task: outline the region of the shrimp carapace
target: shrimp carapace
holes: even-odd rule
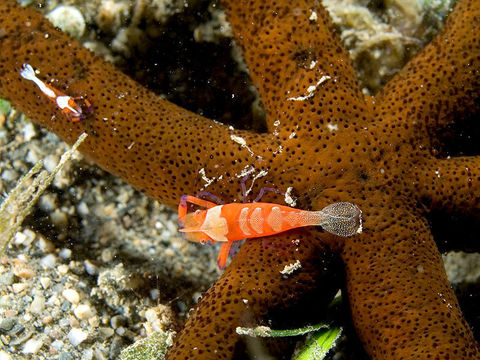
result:
[[[93,109],[90,102],[83,97],[72,97],[39,79],[36,75],[35,71],[30,64],[23,64],[20,74],[23,78],[34,82],[42,92],[48,98],[56,104],[69,120],[76,122],[84,119],[87,115],[87,113],[92,113]]]
[[[249,238],[263,237],[273,235],[296,228],[310,226],[320,226],[325,230],[333,234],[344,237],[349,237],[361,232],[362,226],[361,210],[354,203],[344,202],[331,204],[319,211],[308,211],[271,203],[231,203],[223,205],[218,205],[192,196],[184,195],[181,199],[178,210],[180,228],[180,232],[185,233],[188,240],[205,243],[209,240],[213,242],[223,242],[218,261],[220,268],[225,266],[229,250],[232,242]],[[187,213],[187,203],[191,203],[207,209]]]

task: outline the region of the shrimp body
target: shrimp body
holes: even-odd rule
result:
[[[337,235],[346,237],[354,235],[361,231],[361,210],[353,203],[338,203],[332,204],[319,211],[307,211],[272,203],[234,203],[219,205],[191,196],[183,196],[178,209],[180,228],[180,232],[184,232],[188,240],[204,243],[208,241],[215,242],[223,242],[218,261],[220,268],[225,267],[228,254],[232,242],[245,239],[269,236],[281,233],[296,228],[310,226],[321,226],[327,231]],[[192,203],[207,209],[187,213],[187,202]]]
[[[20,75],[25,79],[33,81],[43,93],[46,96],[57,105],[66,116],[69,119],[74,122],[79,121],[86,117],[80,102],[81,101],[86,109],[90,112],[92,112],[92,108],[90,102],[86,99],[82,97],[73,97],[69,96],[38,78],[34,70],[30,64],[23,64],[22,70],[20,71]]]

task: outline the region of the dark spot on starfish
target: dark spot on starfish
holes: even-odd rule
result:
[[[316,52],[312,49],[306,48],[308,49],[299,49],[295,51],[292,55],[292,59],[297,65],[297,67],[306,68],[304,69],[309,69],[312,63],[312,61],[315,61],[316,57]]]

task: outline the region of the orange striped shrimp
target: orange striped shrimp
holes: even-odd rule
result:
[[[325,230],[338,236],[349,237],[361,232],[362,228],[361,210],[355,204],[347,202],[333,203],[318,211],[307,211],[272,203],[255,202],[251,203],[232,203],[220,205],[193,196],[185,195],[181,197],[178,209],[180,232],[184,233],[188,240],[204,244],[208,242],[223,242],[217,260],[218,264],[221,269],[225,268],[232,242],[244,239],[262,237],[278,234],[296,228],[310,226],[320,226]],[[187,202],[204,208],[206,209],[187,213]]]
[[[58,106],[68,119],[75,122],[83,120],[86,116],[84,109],[91,113],[92,109],[91,103],[86,99],[82,97],[73,97],[69,96],[38,78],[34,70],[30,64],[23,64],[20,74],[23,78],[34,82],[42,92],[45,95]]]

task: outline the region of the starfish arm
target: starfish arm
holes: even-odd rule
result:
[[[234,31],[236,41],[243,50],[253,83],[257,88],[264,103],[267,115],[267,124],[270,131],[280,130],[290,133],[295,130],[296,125],[301,126],[306,123],[326,125],[330,121],[350,123],[364,121],[364,112],[366,105],[347,51],[343,47],[330,19],[328,12],[318,2],[298,1],[250,1],[226,0],[221,2],[226,9],[229,20]]]
[[[464,117],[466,111],[471,114],[478,113],[480,109],[478,98],[480,94],[480,34],[480,0],[460,0],[447,20],[445,25],[440,34],[403,68],[383,89],[376,97],[378,116],[381,120],[403,128],[413,137],[425,137],[452,122],[456,118]]]
[[[427,200],[431,210],[454,211],[472,215],[480,217],[480,156],[449,158],[448,159],[434,160],[429,162],[422,169],[422,177],[417,181],[420,187],[419,192],[420,197]]]
[[[149,91],[89,51],[65,34],[58,31],[36,11],[22,8],[15,1],[5,0],[0,2],[1,35],[0,44],[0,96],[7,99],[36,122],[44,126],[69,143],[73,143],[82,132],[90,134],[81,147],[81,151],[103,168],[119,176],[138,189],[172,207],[176,206],[181,195],[196,192],[210,181],[216,182],[209,188],[219,194],[224,191],[226,199],[231,195],[228,190],[232,178],[239,184],[242,176],[236,177],[247,164],[255,164],[266,149],[265,145],[269,142],[268,136],[242,131],[236,131],[172,104]],[[74,123],[59,110],[56,105],[40,93],[35,85],[18,75],[24,62],[41,71],[39,77],[46,79],[55,79],[62,84],[68,83],[67,93],[84,96],[93,105],[93,113],[82,120]],[[203,170],[204,177],[198,173]]]
[[[383,211],[378,215],[366,213],[365,232],[360,236],[345,242],[343,257],[346,268],[347,288],[354,324],[367,352],[372,359],[419,359],[444,358],[448,355],[450,359],[476,359],[480,357],[480,350],[468,325],[464,320],[456,298],[447,279],[440,254],[430,233],[427,221],[402,206]],[[383,224],[391,224],[388,228]]]
[[[314,320],[326,307],[338,290],[339,272],[335,270],[338,263],[320,246],[296,232],[291,232],[282,236],[251,240],[246,242],[222,276],[201,298],[197,307],[191,314],[184,328],[177,337],[173,346],[168,352],[166,360],[181,360],[192,358],[197,360],[216,359],[230,359],[239,354],[251,339],[236,334],[236,327],[253,327],[266,324],[272,319],[277,322],[270,325],[274,328],[303,325]],[[288,265],[298,262],[301,267],[289,273],[280,273]]]

